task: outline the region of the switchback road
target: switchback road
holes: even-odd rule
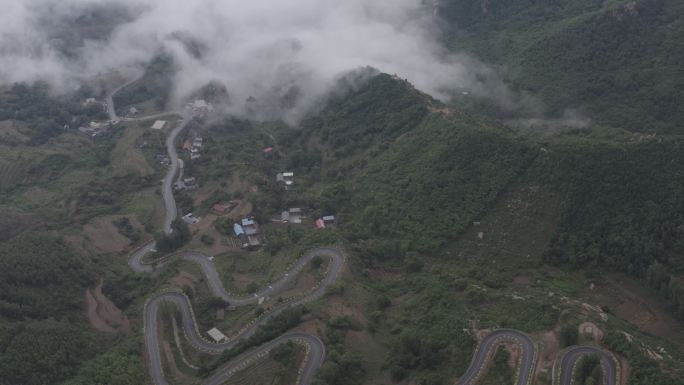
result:
[[[323,296],[327,287],[336,281],[344,261],[344,255],[335,248],[317,248],[306,253],[278,279],[267,287],[249,296],[233,296],[226,291],[213,264],[208,256],[195,252],[187,252],[180,254],[183,259],[198,264],[205,276],[212,294],[235,306],[243,306],[257,303],[261,298],[277,294],[317,256],[328,257],[330,261],[325,277],[320,283],[304,296],[286,301],[271,310],[227,341],[220,343],[213,343],[204,338],[198,328],[190,302],[182,293],[173,291],[157,294],[147,300],[144,313],[144,336],[151,379],[155,385],[167,385],[160,352],[158,322],[159,308],[162,303],[172,303],[178,308],[182,316],[182,323],[186,336],[193,347],[206,352],[217,354],[235,347],[239,342],[251,336],[265,323],[286,309],[316,300]],[[302,332],[289,332],[234,359],[203,383],[209,385],[222,384],[241,367],[253,362],[283,343],[293,342],[307,346],[306,359],[300,371],[298,381],[298,385],[310,385],[325,356],[325,347],[317,337]],[[107,96],[108,112],[112,121],[142,121],[156,119],[164,116],[179,115],[183,119],[169,134],[166,141],[167,150],[170,160],[170,167],[162,182],[162,193],[165,209],[164,231],[167,235],[172,232],[171,224],[178,216],[176,204],[173,194],[173,182],[179,170],[179,158],[175,147],[176,138],[192,119],[189,115],[182,112],[171,112],[133,118],[121,118],[117,116],[113,96],[120,90],[134,83],[139,77],[120,86]],[[148,273],[163,267],[163,263],[155,266],[142,262],[144,255],[153,251],[156,245],[154,241],[150,241],[134,252],[129,259],[129,265],[135,272]]]
[[[150,375],[154,385],[167,385],[161,357],[158,324],[159,310],[162,303],[173,303],[180,311],[185,336],[194,348],[205,352],[218,354],[234,347],[240,342],[251,336],[265,323],[286,309],[316,300],[323,296],[327,287],[336,281],[345,259],[343,254],[335,248],[323,247],[308,251],[273,283],[249,296],[235,296],[226,291],[213,263],[207,255],[190,251],[179,253],[180,258],[197,264],[205,276],[212,295],[236,306],[244,306],[256,303],[262,298],[276,295],[317,256],[330,258],[330,262],[324,279],[306,295],[280,304],[223,343],[213,343],[204,338],[199,330],[190,301],[181,291],[169,291],[157,294],[147,300],[144,312],[144,336]],[[475,385],[484,373],[498,346],[505,343],[516,343],[520,348],[517,385],[532,385],[537,355],[536,345],[525,333],[510,329],[500,329],[492,332],[481,341],[465,374],[458,380],[457,385]],[[325,347],[318,337],[300,332],[289,332],[245,353],[230,361],[202,384],[220,385],[239,370],[259,359],[276,347],[288,341],[307,346],[306,359],[300,371],[297,385],[310,385],[317,369],[322,365],[325,357]],[[169,134],[166,143],[171,165],[162,182],[163,188],[162,192],[165,209],[164,232],[169,235],[172,231],[171,224],[178,216],[175,200],[173,196],[173,181],[179,170],[179,160],[175,144],[177,136],[193,118],[182,112],[175,111],[140,117],[121,119],[117,116],[113,100],[115,93],[138,80],[138,77],[120,86],[107,97],[110,119],[122,121],[144,121],[172,115],[182,116],[182,120]],[[600,359],[604,374],[604,385],[617,385],[618,365],[614,357],[609,353],[594,347],[578,346],[566,350],[559,359],[554,370],[554,385],[571,385],[573,370],[579,361],[589,355],[597,355]],[[155,241],[150,241],[134,252],[129,259],[129,265],[135,272],[148,273],[164,267],[165,262],[154,265],[143,263],[142,257],[155,249]]]
[[[480,342],[469,367],[466,372],[455,385],[476,385],[486,371],[490,360],[500,345],[510,343],[518,345],[519,351],[516,385],[532,385],[534,381],[534,375],[538,350],[536,346],[530,337],[524,333],[513,329],[497,329],[486,336]],[[577,364],[582,358],[592,355],[599,357],[603,371],[603,385],[619,385],[617,376],[619,372],[618,363],[612,354],[598,348],[589,346],[576,346],[565,350],[555,364],[553,385],[572,385],[573,372]]]

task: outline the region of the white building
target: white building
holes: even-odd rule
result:
[[[212,328],[207,332],[212,339],[217,343],[220,343],[226,340],[227,340],[227,338],[221,331],[216,328]]]
[[[161,130],[165,128],[167,122],[162,120],[158,120],[150,127],[153,129],[157,130]]]

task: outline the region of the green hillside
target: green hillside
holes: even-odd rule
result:
[[[507,70],[508,77],[519,87],[530,91],[544,101],[549,113],[559,114],[568,107],[586,112],[596,123],[638,131],[680,132],[684,122],[684,110],[680,107],[684,101],[684,72],[680,69],[684,58],[684,2],[673,0],[604,1],[600,0],[549,0],[537,1],[509,0],[503,1],[449,0],[441,3],[440,13],[448,23],[447,43],[454,49],[468,51],[487,62],[500,65]]]
[[[680,199],[684,175],[681,138],[674,136],[647,136],[614,129],[587,129],[546,137],[516,133],[483,118],[443,106],[412,88],[408,83],[380,74],[359,90],[332,101],[320,115],[303,123],[302,131],[285,131],[277,140],[289,151],[284,163],[298,171],[298,193],[304,195],[318,214],[337,213],[342,233],[364,266],[374,269],[392,266],[414,272],[407,290],[428,290],[447,296],[449,284],[458,287],[483,284],[491,290],[510,293],[508,283],[520,270],[545,271],[545,264],[583,271],[591,278],[610,271],[625,272],[656,289],[673,314],[681,318],[682,288],[677,282],[683,277],[681,267],[683,206]],[[508,302],[490,293],[482,299],[473,291],[474,301],[463,310],[460,303],[442,305],[448,308],[500,324],[533,329],[550,327],[555,323],[548,299],[526,304],[526,310],[535,309],[530,317]],[[502,205],[523,204],[531,219],[498,217],[498,235],[515,238],[516,245],[506,244],[495,250],[473,247],[463,240],[472,235],[473,223],[497,215]],[[433,366],[415,366],[404,350],[410,330],[406,331],[393,347],[396,356],[388,360],[399,379],[417,370],[416,379],[437,369]],[[417,274],[428,263],[444,267],[444,274],[459,265],[461,270],[445,288],[438,276]],[[633,369],[633,379],[644,378],[655,381],[646,359]],[[531,201],[510,200],[522,186],[537,192]],[[426,319],[437,319],[440,308],[422,310]],[[273,211],[289,206],[288,194]],[[470,253],[469,259],[452,256],[455,244],[457,254]],[[490,265],[494,258],[505,265]]]

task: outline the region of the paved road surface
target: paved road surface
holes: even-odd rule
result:
[[[531,385],[534,380],[537,350],[536,346],[529,336],[522,332],[512,329],[498,329],[489,334],[481,341],[469,367],[466,372],[455,385],[476,385],[486,369],[489,361],[499,346],[504,343],[516,343],[520,349],[520,356],[518,364],[519,371],[516,385]],[[559,365],[560,373],[558,381],[553,382],[557,385],[571,385],[573,370],[576,363],[582,358],[594,354],[600,358],[604,374],[604,385],[617,385],[617,375],[618,371],[617,364],[609,353],[595,347],[583,346],[577,346],[569,349],[561,356]]]
[[[322,282],[303,297],[280,304],[252,324],[224,343],[217,344],[204,339],[198,329],[190,302],[184,294],[173,291],[157,294],[147,300],[144,315],[144,335],[150,374],[154,385],[167,385],[163,370],[159,344],[158,318],[160,305],[165,302],[175,304],[181,313],[185,335],[195,349],[217,354],[232,348],[241,341],[253,335],[259,327],[286,309],[319,299],[324,295],[326,288],[336,281],[344,261],[344,255],[335,248],[323,247],[308,251],[276,281],[252,295],[246,296],[234,296],[226,291],[212,261],[207,256],[197,252],[182,252],[179,257],[196,264],[200,267],[214,296],[220,298],[234,306],[244,306],[258,302],[260,298],[277,294],[317,256],[330,258],[328,270]],[[513,329],[499,329],[486,336],[480,343],[469,368],[456,385],[474,385],[486,369],[495,350],[500,344],[510,342],[518,344],[521,349],[517,385],[531,385],[536,362],[536,346],[526,334]],[[310,385],[317,369],[321,366],[325,357],[325,347],[317,337],[302,332],[290,332],[260,346],[232,360],[205,381],[205,385],[220,385],[238,370],[263,356],[279,345],[290,341],[306,345],[308,349],[307,359],[302,369],[298,385]],[[135,118],[119,118],[116,114],[113,98],[116,92],[137,81],[139,77],[120,86],[107,97],[110,120],[137,121],[150,120],[172,115],[179,115],[183,119],[169,134],[166,143],[171,165],[164,179],[162,193],[166,212],[163,231],[168,234],[172,233],[171,224],[178,216],[175,200],[173,196],[173,182],[179,170],[179,160],[175,144],[178,135],[193,118],[182,112],[169,112]],[[616,385],[617,367],[611,355],[597,348],[580,346],[569,349],[561,358],[558,385],[571,385],[572,369],[582,357],[592,354],[599,355],[604,372],[604,385]],[[146,273],[162,268],[165,262],[155,266],[143,263],[142,257],[156,248],[155,241],[150,241],[134,252],[129,259],[129,265],[135,272]]]
[[[317,248],[306,253],[274,283],[252,295],[243,297],[233,296],[226,291],[211,260],[205,255],[195,252],[187,252],[181,255],[184,259],[198,264],[205,275],[213,294],[235,306],[242,306],[256,303],[261,297],[275,295],[312,260],[315,256],[330,257],[330,262],[327,273],[321,283],[304,296],[281,304],[270,311],[230,340],[220,344],[213,343],[203,338],[198,329],[191,306],[187,298],[181,292],[169,292],[156,295],[147,300],[144,316],[144,335],[150,374],[154,385],[164,385],[168,384],[164,376],[158,337],[158,314],[160,305],[165,302],[174,303],[180,311],[183,319],[182,324],[187,338],[195,348],[212,353],[219,353],[232,348],[239,342],[253,335],[259,327],[288,308],[318,299],[324,294],[327,287],[335,281],[344,262],[344,254],[333,248]],[[283,335],[234,359],[207,380],[204,384],[215,385],[223,383],[239,368],[250,363],[266,354],[277,346],[290,341],[306,345],[308,354],[299,378],[299,385],[309,385],[325,357],[325,346],[316,336],[298,332],[292,332]],[[176,138],[192,119],[190,115],[180,112],[169,112],[133,118],[121,118],[117,116],[113,99],[116,93],[139,79],[138,77],[120,86],[107,96],[108,109],[110,120],[127,121],[146,121],[172,115],[180,115],[183,119],[170,133],[166,142],[167,151],[170,159],[170,167],[162,182],[162,193],[165,209],[164,232],[168,234],[172,233],[171,224],[178,216],[176,204],[173,194],[173,182],[179,171],[179,160],[175,144]],[[164,263],[154,266],[143,263],[142,257],[155,249],[156,245],[154,241],[150,241],[134,252],[129,259],[129,265],[135,272],[148,273],[162,267]]]

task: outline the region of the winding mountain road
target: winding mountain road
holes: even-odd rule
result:
[[[158,321],[160,306],[164,303],[174,304],[180,312],[185,336],[194,348],[205,352],[218,354],[234,347],[240,342],[251,336],[265,323],[286,309],[320,299],[327,288],[337,280],[345,259],[344,255],[337,248],[323,247],[309,250],[275,281],[268,286],[249,296],[234,296],[226,291],[213,263],[209,257],[198,252],[188,251],[178,254],[181,259],[197,264],[205,276],[212,295],[236,306],[244,306],[256,303],[262,298],[276,295],[317,256],[329,258],[330,262],[325,276],[321,282],[304,296],[283,302],[223,343],[213,343],[204,338],[199,331],[190,300],[179,290],[163,292],[148,298],[144,312],[144,337],[151,380],[154,385],[168,385],[164,375],[160,347]],[[487,369],[489,363],[498,346],[505,343],[515,343],[521,348],[519,360],[517,385],[532,385],[538,350],[531,338],[522,332],[511,329],[500,329],[492,332],[481,341],[466,372],[455,385],[475,385]],[[325,347],[321,340],[312,335],[300,332],[289,332],[243,354],[232,360],[202,383],[206,385],[220,385],[239,370],[262,357],[276,347],[287,342],[294,342],[307,347],[306,359],[299,373],[297,385],[310,385],[318,368],[322,365],[325,357]],[[118,118],[113,99],[117,92],[139,80],[138,76],[117,88],[107,96],[108,109],[111,121],[144,121],[172,115],[182,116],[182,120],[169,134],[166,143],[171,165],[162,182],[163,187],[162,194],[166,212],[163,229],[166,234],[172,233],[171,223],[179,216],[173,195],[173,181],[179,170],[179,160],[175,145],[176,138],[192,119],[187,113],[175,111],[133,118]],[[604,385],[617,385],[618,364],[610,353],[597,348],[586,346],[578,346],[566,350],[557,363],[557,373],[554,377],[554,385],[571,385],[573,370],[579,360],[589,355],[599,355],[604,373]],[[149,241],[130,255],[128,263],[132,270],[141,273],[150,273],[163,267],[166,261],[154,265],[143,263],[143,257],[155,249],[155,241]]]
[[[265,323],[286,309],[313,301],[323,296],[327,287],[336,281],[344,262],[344,256],[339,250],[332,248],[317,248],[307,252],[278,279],[267,287],[249,296],[233,296],[226,291],[211,260],[207,256],[197,252],[185,252],[180,255],[183,259],[197,264],[205,275],[212,294],[235,306],[244,306],[256,303],[263,297],[277,294],[317,256],[328,257],[330,261],[327,272],[323,280],[305,296],[287,301],[274,308],[224,343],[214,343],[205,339],[199,331],[190,302],[186,296],[180,292],[171,291],[155,295],[147,300],[144,313],[144,336],[151,379],[155,385],[166,385],[160,350],[158,323],[159,308],[162,303],[172,303],[179,309],[185,334],[192,346],[203,351],[217,354],[235,347],[239,342],[251,336]],[[293,342],[307,346],[307,356],[299,375],[298,384],[309,385],[325,357],[325,346],[317,337],[302,332],[290,332],[237,357],[203,383],[209,385],[222,384],[241,367],[257,359],[283,343]],[[173,194],[173,182],[179,170],[179,159],[175,144],[178,135],[191,121],[192,117],[182,112],[174,111],[133,118],[121,118],[117,115],[113,99],[117,92],[137,81],[140,76],[118,87],[107,96],[108,110],[111,121],[144,121],[178,114],[183,119],[169,134],[165,143],[170,160],[170,167],[162,181],[162,193],[165,209],[164,231],[167,235],[172,232],[171,224],[178,216],[176,204]],[[129,258],[129,265],[135,272],[150,273],[162,267],[164,263],[154,265],[143,263],[143,257],[154,250],[156,246],[155,241],[150,241],[135,251]]]

